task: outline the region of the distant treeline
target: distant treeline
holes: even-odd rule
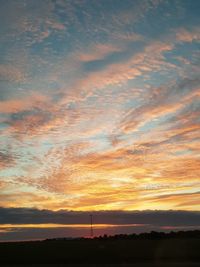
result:
[[[152,231],[149,233],[131,234],[122,234],[111,236],[104,235],[104,236],[95,237],[95,238],[100,239],[156,239],[175,238],[200,238],[200,231],[198,230],[195,230],[191,231],[180,231],[176,232],[172,231],[168,233],[164,232],[160,232]]]
[[[200,239],[200,230],[192,230],[190,231],[176,231],[178,232],[173,231],[166,233],[168,232],[162,232],[152,231],[148,233],[144,233],[136,234],[135,233],[131,234],[124,234],[110,235],[106,235],[94,237],[92,239],[99,240],[111,240],[130,239],[169,239],[174,238],[179,239],[196,238]],[[77,239],[82,240],[86,239],[90,239],[92,238],[86,238],[83,237],[79,238],[61,238],[47,239],[44,241],[63,240],[68,240]]]

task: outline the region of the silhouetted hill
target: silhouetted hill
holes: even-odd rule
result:
[[[20,264],[24,263],[28,264],[41,263],[118,263],[149,262],[200,262],[200,231],[192,231],[184,232],[179,232],[163,233],[153,232],[140,234],[108,236],[98,237],[93,239],[81,238],[80,239],[64,240],[54,239],[42,241],[18,242],[4,243],[0,243],[0,264],[7,263],[11,263]]]

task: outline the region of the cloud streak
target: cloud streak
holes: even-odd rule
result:
[[[163,1],[100,1],[37,1],[30,0],[21,2],[9,0],[1,3],[0,20],[1,28],[0,71],[0,202],[4,208],[19,207],[57,210],[61,209],[82,210],[103,210],[172,209],[200,210],[198,197],[200,171],[199,156],[199,98],[200,94],[199,79],[200,45],[198,5],[187,1],[178,1],[174,3]]]

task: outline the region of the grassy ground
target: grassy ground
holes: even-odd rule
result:
[[[156,266],[162,267],[169,266],[199,266],[200,260],[200,239],[166,239],[162,240],[75,240],[31,242],[9,243],[0,243],[0,265],[7,264],[28,264],[23,266],[34,266],[29,264],[48,264],[47,266],[52,266],[50,264],[57,264],[53,266],[66,266],[64,264],[69,264],[68,266],[74,266],[70,264],[80,264],[99,263],[91,266],[106,266],[105,263],[113,264],[117,264],[121,263],[121,266],[127,266],[126,264],[133,264],[128,266],[149,266],[147,267]]]

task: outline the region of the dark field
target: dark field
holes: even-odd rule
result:
[[[166,239],[145,240],[147,239],[120,239],[116,240],[108,239],[103,239],[61,240],[38,241],[30,242],[0,243],[0,266],[16,265],[33,266],[54,266],[75,266],[93,264],[90,266],[107,266],[108,263],[110,267],[119,264],[118,266],[149,266],[147,267],[156,266],[200,266],[200,238],[170,239],[164,238]]]

